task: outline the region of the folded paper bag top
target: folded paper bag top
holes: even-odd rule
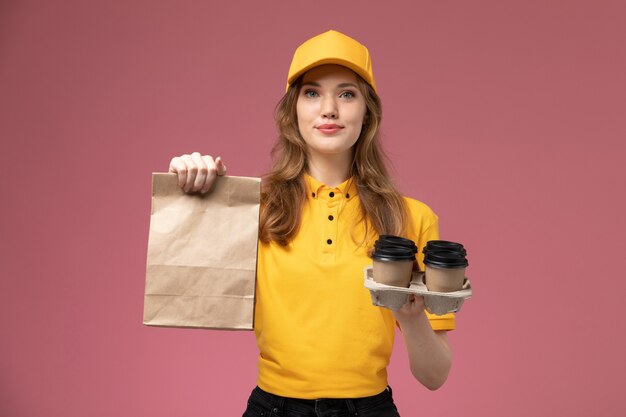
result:
[[[260,198],[260,179],[243,177],[220,177],[215,183],[212,190],[206,194],[187,194],[178,185],[176,174],[154,173],[152,180],[152,205],[148,246],[146,281],[144,304],[144,324],[157,326],[249,330],[253,329],[253,323]]]

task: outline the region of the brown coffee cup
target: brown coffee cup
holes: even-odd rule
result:
[[[407,288],[410,284],[415,257],[417,250],[414,242],[408,239],[395,236],[383,235],[375,244],[372,255],[373,263],[372,277],[376,282],[391,286]]]
[[[465,277],[465,270],[468,265],[465,248],[460,244],[454,242],[442,241],[430,241],[424,249],[425,279],[426,286],[429,291],[438,292],[451,292],[458,291],[462,289]]]
[[[462,288],[465,277],[465,268],[443,268],[435,267],[425,264],[425,284],[428,290],[434,292],[452,292],[461,290]]]
[[[410,283],[414,262],[410,260],[409,261],[387,260],[382,260],[374,258],[373,261],[373,268],[372,275],[375,281],[382,284],[398,287],[408,288]]]

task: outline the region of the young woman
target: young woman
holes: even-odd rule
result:
[[[258,386],[253,390],[244,416],[320,416],[325,415],[398,416],[387,382],[386,368],[391,354],[396,325],[400,328],[407,347],[411,371],[417,380],[429,389],[437,389],[445,382],[451,365],[451,352],[445,332],[454,328],[454,315],[434,316],[425,312],[423,297],[414,297],[400,309],[395,311],[373,306],[368,292],[363,283],[363,269],[372,262],[368,254],[379,234],[396,234],[412,239],[421,250],[428,240],[438,239],[438,217],[423,203],[401,196],[389,180],[379,144],[381,111],[368,50],[358,42],[338,32],[330,31],[308,40],[297,49],[289,71],[287,91],[275,110],[279,139],[273,150],[273,166],[262,183],[255,331],[259,352]],[[177,173],[181,187],[188,192],[208,192],[217,176],[226,174],[226,167],[220,159],[194,153],[171,159],[170,172]],[[423,268],[422,257],[418,255],[418,265]]]

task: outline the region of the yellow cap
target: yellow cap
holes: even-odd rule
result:
[[[336,64],[344,66],[354,71],[376,90],[375,80],[373,75],[372,64],[368,49],[357,41],[339,32],[333,30],[329,30],[306,41],[298,47],[292,60],[288,75],[287,88],[301,75],[307,71],[315,67],[326,64]]]

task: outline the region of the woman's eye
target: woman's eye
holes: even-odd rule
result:
[[[340,97],[345,98],[350,98],[350,99],[355,97],[355,95],[354,93],[350,91],[346,91],[346,92],[341,93]]]
[[[317,95],[317,93],[315,91],[311,90],[306,90],[304,93],[305,96],[308,97],[316,97]]]

